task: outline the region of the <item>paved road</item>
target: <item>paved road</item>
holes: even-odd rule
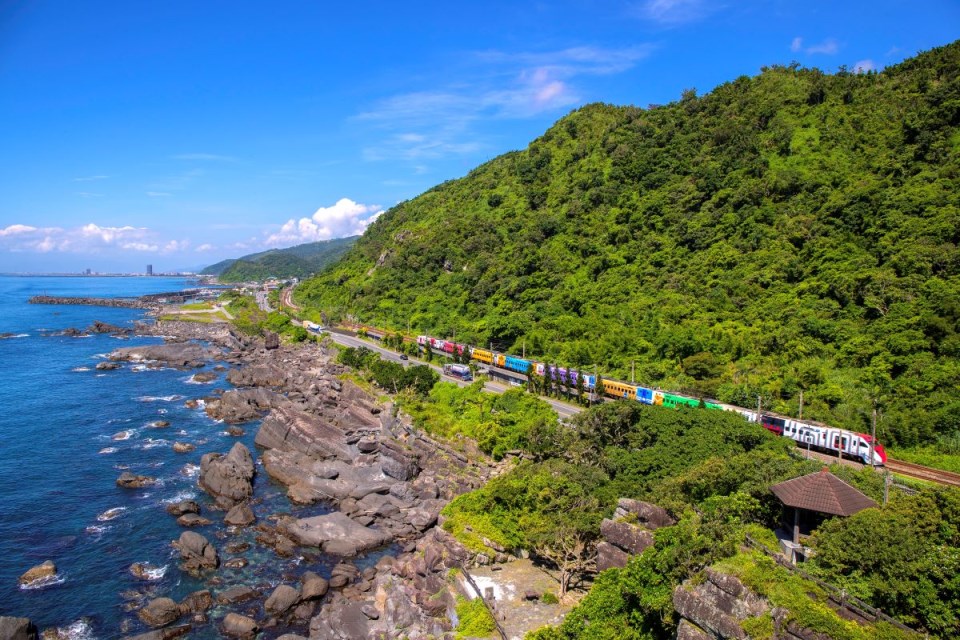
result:
[[[461,386],[466,386],[472,383],[442,374],[442,367],[414,358],[407,361],[400,360],[399,354],[362,339],[332,331],[330,335],[333,340],[339,344],[350,347],[365,347],[376,352],[384,359],[404,364],[412,362],[429,366],[441,375],[442,380],[456,383]],[[555,399],[540,397],[556,411],[561,418],[567,418],[579,413],[582,409]],[[510,385],[487,381],[484,385],[485,390],[492,393],[502,393],[511,388]]]
[[[268,313],[274,310],[269,304],[268,297],[268,292],[264,290],[258,290],[255,295],[257,303],[260,309]]]

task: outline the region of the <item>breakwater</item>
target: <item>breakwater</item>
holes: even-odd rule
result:
[[[150,294],[134,298],[93,297],[60,296],[38,295],[29,298],[28,303],[33,304],[60,305],[81,305],[120,308],[151,309],[163,304],[179,304],[196,297],[202,292],[198,289],[169,293]]]

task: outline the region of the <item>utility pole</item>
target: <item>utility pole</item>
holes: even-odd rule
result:
[[[635,361],[631,361],[631,384],[635,384]]]
[[[761,395],[757,394],[757,423],[761,425]]]
[[[799,419],[801,419],[802,421],[803,403],[803,390],[801,387],[799,394]]]
[[[877,399],[873,397],[872,423],[871,428],[870,457],[870,465],[875,466],[875,446],[876,434],[877,412]]]
[[[522,344],[522,358],[525,359],[525,339]]]

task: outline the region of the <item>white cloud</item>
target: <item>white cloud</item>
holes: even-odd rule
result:
[[[865,59],[856,62],[853,67],[853,71],[856,73],[865,73],[876,69],[876,66],[873,60],[869,59]]]
[[[640,15],[647,19],[667,26],[685,23],[697,20],[705,16],[709,12],[703,0],[648,0],[639,7]]]
[[[98,253],[108,250],[119,250],[143,252],[155,252],[160,250],[160,245],[151,239],[156,234],[147,228],[130,226],[112,227],[90,223],[77,228],[67,229],[56,227],[46,227],[40,228],[29,225],[15,224],[0,230],[0,250],[47,253],[52,251],[82,253]]]
[[[265,242],[266,246],[277,247],[288,246],[361,234],[383,211],[379,205],[366,205],[355,202],[347,198],[342,198],[330,207],[321,207],[310,217],[288,220],[279,231],[268,236]]]
[[[835,55],[839,50],[839,44],[837,40],[833,38],[828,38],[818,43],[804,46],[803,38],[799,37],[795,37],[792,41],[790,47],[791,51],[796,52],[802,52],[808,55],[824,54],[825,55]]]
[[[195,252],[205,252],[217,249],[214,245],[208,243],[204,243],[196,247]]]
[[[39,231],[36,227],[20,224],[14,224],[0,230],[0,237],[10,236],[29,233]]]

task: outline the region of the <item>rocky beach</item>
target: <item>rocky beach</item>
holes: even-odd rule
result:
[[[167,639],[188,633],[250,637],[262,630],[269,637],[354,638],[441,637],[454,626],[457,583],[448,579],[449,572],[492,560],[474,557],[437,525],[441,508],[455,496],[478,487],[495,469],[477,452],[466,455],[417,432],[391,402],[355,385],[335,361],[335,350],[324,344],[279,345],[237,334],[226,325],[181,322],[137,323],[132,331],[138,336],[163,336],[164,343],[115,348],[103,362],[113,375],[131,375],[134,368],[178,369],[206,381],[214,371],[223,373],[230,387],[183,400],[184,405],[200,408],[238,440],[226,450],[212,450],[200,443],[175,442],[173,451],[183,451],[185,473],[195,469],[200,498],[178,500],[165,496],[166,510],[155,517],[175,518],[183,533],[169,542],[177,565],[167,572],[181,572],[204,587],[176,599],[152,589],[122,594],[127,612],[117,635]],[[115,483],[126,491],[163,490],[149,474],[122,470]],[[281,569],[278,579],[263,583],[264,568],[273,562]],[[148,577],[157,567],[141,564],[129,567],[131,574]],[[239,441],[251,424],[255,430],[253,448]],[[267,513],[264,493],[275,494]],[[248,571],[253,564],[260,568],[256,575]]]

